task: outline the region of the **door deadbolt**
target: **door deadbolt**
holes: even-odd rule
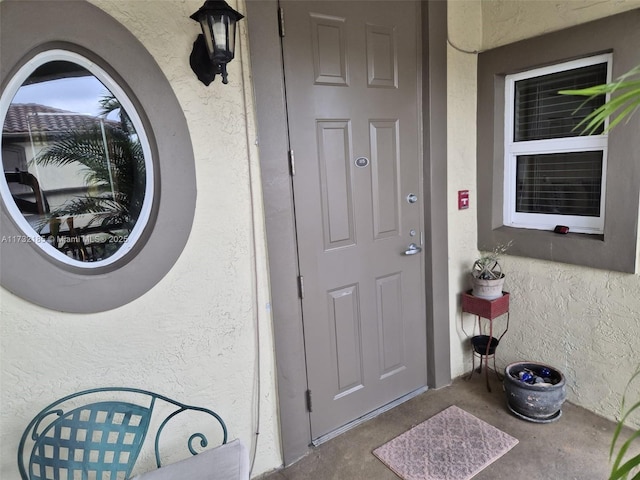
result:
[[[407,195],[406,200],[409,204],[411,204],[416,203],[418,199],[417,195],[411,193]]]

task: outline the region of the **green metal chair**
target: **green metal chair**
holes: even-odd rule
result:
[[[35,416],[22,435],[18,450],[18,464],[22,480],[127,480],[130,476],[151,425],[159,425],[154,430],[154,448],[157,467],[161,468],[160,451],[160,436],[171,419],[184,412],[201,412],[213,418],[213,430],[218,430],[222,445],[227,443],[227,428],[221,417],[210,409],[187,405],[158,394],[140,389],[121,387],[93,389],[71,394],[51,404]],[[186,446],[192,455],[198,454],[193,443],[199,439],[199,446],[203,448],[208,446],[207,436],[202,433],[194,433],[187,439]],[[153,418],[154,409],[159,405],[159,401],[164,402],[160,418]]]

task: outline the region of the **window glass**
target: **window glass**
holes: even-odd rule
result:
[[[108,264],[122,257],[132,246],[145,224],[149,214],[152,192],[150,152],[141,122],[133,106],[119,86],[102,70],[78,54],[62,51],[50,51],[38,56],[18,73],[8,91],[10,101],[3,101],[2,163],[4,179],[1,185],[5,203],[25,235],[25,240],[37,244],[51,255],[66,263],[87,267]]]
[[[604,98],[600,96],[594,99],[590,99],[585,102],[584,97],[561,95],[557,92],[563,90],[580,89],[595,85],[606,83],[607,75],[607,62],[521,80],[515,82],[515,108],[514,141],[523,141],[567,137],[576,135],[575,127],[591,112],[604,103]],[[603,133],[601,128],[596,134]]]
[[[593,152],[565,153],[535,155],[517,155],[517,181],[516,212],[547,214],[589,216],[599,216],[601,207],[602,155],[601,151]]]
[[[576,127],[588,114],[603,104],[605,98],[585,101],[583,97],[558,94],[560,90],[584,88],[608,82],[611,55],[600,55],[588,58],[531,70],[507,76],[505,80],[505,189],[504,224],[511,227],[550,230],[560,224],[568,226],[572,232],[601,234],[604,229],[605,182],[607,159],[607,136],[602,129],[587,136],[581,135],[581,127]]]

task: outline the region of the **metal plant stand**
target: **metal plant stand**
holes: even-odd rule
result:
[[[471,378],[475,370],[475,360],[477,356],[480,360],[478,369],[478,373],[482,373],[482,362],[484,358],[487,390],[491,392],[488,376],[489,368],[488,362],[490,357],[493,361],[494,371],[498,379],[501,380],[500,376],[496,368],[495,359],[495,352],[500,341],[506,333],[509,327],[509,293],[504,291],[502,296],[493,300],[489,300],[473,296],[470,290],[462,294],[462,330],[469,337],[467,333],[464,329],[464,312],[477,315],[478,335],[470,336],[470,340],[473,348],[472,355],[472,369],[467,379]],[[493,330],[493,320],[505,314],[507,317],[505,329],[499,337],[494,337]],[[482,321],[483,318],[488,320],[488,335],[483,334]]]

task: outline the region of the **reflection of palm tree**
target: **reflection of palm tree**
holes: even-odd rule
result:
[[[121,130],[106,125],[108,160],[105,154],[105,147],[99,127],[83,131],[69,131],[39,154],[36,161],[39,165],[54,165],[61,166],[73,164],[82,165],[85,176],[85,183],[90,189],[90,193],[77,197],[49,214],[53,217],[72,216],[82,214],[93,214],[90,225],[100,220],[102,225],[122,226],[131,230],[140,212],[143,202],[145,170],[143,152],[139,142],[133,140]]]
[[[34,160],[39,165],[52,165],[57,166],[76,165],[81,167],[88,190],[86,194],[73,198],[60,207],[50,212],[46,222],[64,217],[73,217],[82,215],[89,220],[80,230],[81,234],[91,227],[93,231],[109,233],[116,231],[121,235],[123,231],[130,233],[138,218],[144,201],[145,181],[145,166],[143,150],[130,120],[115,98],[111,95],[103,97],[101,104],[103,117],[120,108],[120,123],[101,120],[96,121],[94,126],[86,129],[68,131],[58,135]]]
[[[104,95],[99,102],[101,108],[100,111],[100,115],[105,118],[114,112],[118,114],[120,122],[120,128],[127,134],[135,133],[135,129],[129,117],[121,106],[119,101],[112,95]]]

